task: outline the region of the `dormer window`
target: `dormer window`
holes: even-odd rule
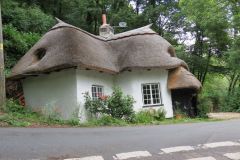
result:
[[[169,46],[168,49],[168,53],[169,53],[171,57],[176,57],[175,49],[171,46]]]
[[[42,48],[38,49],[35,53],[35,55],[38,61],[40,61],[46,54],[46,49]]]

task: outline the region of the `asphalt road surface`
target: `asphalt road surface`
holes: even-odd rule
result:
[[[190,124],[162,125],[156,126],[124,127],[83,128],[0,128],[0,160],[47,160],[70,159],[77,158],[74,160],[117,160],[128,159],[132,160],[136,159],[151,160],[236,160],[240,159],[240,120],[228,120],[230,121],[209,122]]]

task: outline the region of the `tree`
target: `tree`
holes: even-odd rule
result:
[[[39,7],[35,6],[30,7],[17,2],[13,0],[3,0],[2,4],[3,8],[3,31],[4,39],[5,57],[6,67],[7,73],[26,52],[40,39],[41,35],[51,28],[54,23],[53,17],[42,12],[42,11]]]
[[[238,87],[240,88],[240,55],[240,37],[237,37],[234,42],[233,45],[229,51],[227,52],[226,59],[228,69],[228,73],[229,85],[228,92],[229,94],[234,92],[237,86]]]
[[[39,7],[35,6],[25,6],[12,0],[3,0],[2,7],[3,5],[3,24],[12,24],[18,31],[25,32],[31,32],[44,33],[51,27],[52,27],[55,22],[52,16],[46,14],[42,12]]]
[[[1,8],[1,2],[0,4],[0,109],[4,108],[5,106],[6,91],[5,88],[5,81],[4,66],[4,60],[3,45],[2,29],[2,23]]]
[[[180,0],[180,5],[181,9],[186,16],[186,20],[189,25],[184,29],[191,32],[195,39],[195,43],[191,50],[193,54],[197,56],[200,61],[195,61],[198,63],[193,63],[191,67],[193,73],[195,73],[202,84],[204,84],[209,68],[211,61],[212,56],[220,56],[227,48],[228,42],[229,44],[229,39],[227,31],[229,23],[228,23],[226,7],[225,3],[222,3],[218,0],[200,0],[202,1],[194,0]],[[202,66],[199,68],[197,67]]]

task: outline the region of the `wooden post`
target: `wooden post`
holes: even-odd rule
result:
[[[0,5],[0,109],[2,109],[5,105],[6,94],[5,89],[5,80],[4,65],[4,59],[3,46],[3,42],[2,27],[2,23],[1,8],[1,2]]]

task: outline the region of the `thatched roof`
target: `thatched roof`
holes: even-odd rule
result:
[[[156,68],[173,69],[183,65],[187,69],[187,64],[182,60],[175,57],[175,52],[171,44],[164,39],[151,29],[149,25],[144,27],[118,34],[106,39],[102,37],[91,34],[81,29],[63,22],[59,21],[60,22],[50,29],[17,63],[12,70],[12,73],[9,78],[12,79],[19,79],[31,75],[42,74],[56,70],[74,67],[81,67],[116,74],[127,69],[142,68]]]
[[[168,82],[168,89],[172,90],[173,89],[191,89],[200,90],[201,86],[201,84],[197,78],[191,73],[184,68],[183,67],[179,67],[173,70],[169,73]]]

